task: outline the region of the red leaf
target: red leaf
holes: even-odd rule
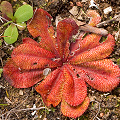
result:
[[[18,66],[22,69],[36,69],[40,68],[40,69],[42,68],[49,67],[53,68],[51,67],[56,67],[60,66],[59,63],[52,60],[55,56],[52,52],[46,50],[40,47],[39,48],[39,44],[33,40],[29,38],[24,38],[26,39],[23,39],[24,44],[19,45],[18,47],[13,50],[12,55],[11,55],[13,60],[16,64]]]
[[[63,60],[64,62],[68,56],[69,52],[69,40],[71,39],[72,35],[76,34],[78,30],[78,28],[79,28],[75,22],[76,21],[74,21],[71,19],[67,19],[63,20],[58,23],[57,30],[57,37],[58,49],[60,56]]]
[[[89,49],[91,49],[99,45],[100,45],[99,41],[101,37],[101,35],[93,34],[89,34],[81,41],[80,46],[80,48],[79,53],[85,51]]]
[[[114,64],[111,60],[107,59],[103,59],[105,60],[94,61],[96,62],[90,62],[84,63],[80,65],[80,68],[79,67],[77,68],[78,67],[75,68],[79,75],[80,72],[81,75],[81,70],[79,71],[79,69],[81,69],[85,72],[82,72],[83,75],[84,73],[84,78],[86,82],[94,88],[100,91],[101,91],[105,92],[110,91],[116,87],[118,86],[116,85],[118,85],[120,81],[119,80],[120,74],[120,70],[118,66]]]
[[[31,20],[28,21],[27,27],[29,31],[33,37],[37,37],[40,36],[42,38],[40,44],[42,48],[46,49],[55,53],[56,53],[56,39],[55,39],[53,27],[51,25],[51,21],[52,17],[47,12],[40,8],[36,10],[34,16]]]
[[[72,55],[76,54],[74,53],[80,49],[80,43],[83,39],[82,40],[83,36],[87,33],[84,32],[81,32],[78,38],[78,39],[75,40],[75,42],[71,42],[70,47],[70,54]]]
[[[85,112],[88,107],[89,103],[89,99],[90,98],[86,97],[82,104],[81,104],[78,106],[70,106],[70,105],[66,103],[64,99],[63,100],[61,104],[61,110],[63,114],[63,115],[68,116],[74,118],[76,118],[80,116]]]
[[[49,13],[40,8],[34,11],[34,15],[33,18],[28,21],[28,25],[27,26],[29,31],[33,37],[37,37],[40,36],[44,38],[44,35],[45,37],[47,33],[46,29],[47,31],[47,27],[48,29],[51,24],[51,20],[52,18]]]
[[[64,82],[63,75],[61,71],[60,73],[60,69],[56,69],[47,76],[44,81],[43,81],[35,88],[38,93],[40,93],[43,99],[43,100],[48,107],[50,104],[53,104],[53,106],[57,106],[61,101],[62,97],[62,85]]]
[[[24,44],[26,43],[31,44],[37,46],[41,47],[39,46],[41,45],[34,40],[28,37],[27,37],[23,39],[22,40]]]
[[[32,86],[38,82],[43,78],[43,71],[39,69],[40,70],[28,71],[23,71],[18,67],[16,65],[13,61],[12,59],[9,59],[4,67],[3,71],[3,75],[8,82],[13,86],[17,88],[27,88]]]
[[[60,66],[60,64],[51,60],[52,59],[44,58],[42,57],[29,55],[19,54],[19,55],[14,56],[16,57],[12,57],[13,60],[16,64],[18,66],[22,69],[27,69],[25,70],[34,69],[39,69],[37,68],[42,69],[48,67],[52,68]]]
[[[101,18],[99,14],[94,10],[90,10],[87,12],[87,16],[91,18],[88,24],[88,25],[95,26],[101,21]]]
[[[76,39],[76,41],[71,43],[70,50],[71,50],[71,54],[72,56],[79,52],[81,52],[85,50],[89,49],[93,47],[95,47],[95,45],[99,45],[99,40],[101,36],[100,35],[92,34],[87,35],[84,39],[85,40],[82,39],[83,37],[86,33],[85,31],[83,32],[81,32],[78,39]],[[101,18],[98,13],[94,10],[90,10],[87,12],[87,16],[91,18],[88,24],[92,26],[96,26],[101,20]],[[87,47],[86,45],[87,43]],[[69,57],[71,57],[70,55]]]
[[[109,34],[106,41],[95,47],[91,49],[89,49],[85,51],[80,53],[81,54],[75,55],[74,54],[74,58],[73,56],[69,61],[70,63],[75,65],[87,62],[99,60],[105,58],[110,55],[112,51],[115,44],[114,37],[113,36]],[[87,47],[88,47],[87,43],[86,46]]]
[[[54,58],[55,56],[53,53],[42,48],[35,44],[38,44],[36,43],[32,44],[26,43],[24,44],[22,44],[15,48],[13,51],[11,56],[14,57],[17,55],[27,55],[40,57],[49,58]]]
[[[65,100],[68,104],[72,106],[76,106],[82,103],[84,100],[87,94],[87,88],[84,80],[80,78],[77,78],[76,73],[74,73],[74,72],[70,67],[72,66],[66,65],[64,68],[64,80],[65,78],[64,87],[63,96]]]
[[[63,77],[63,73],[61,72],[60,72],[56,80],[56,81],[51,90],[50,93],[47,98],[47,101],[50,101],[48,103],[53,105],[54,107],[58,105],[61,101],[62,99],[63,89],[64,81],[65,81]]]
[[[72,44],[71,48],[71,52],[72,56],[78,54],[87,50],[89,50],[99,45],[100,45],[99,41],[101,37],[101,35],[93,34],[91,34],[87,35],[82,41],[82,38],[85,33],[83,33],[79,36],[82,36],[73,44],[75,45]]]

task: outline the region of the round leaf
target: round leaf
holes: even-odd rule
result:
[[[29,5],[21,5],[23,6],[19,7],[15,13],[14,18],[15,16],[16,22],[23,22],[29,20],[31,17],[32,19],[33,13],[33,8]]]
[[[18,36],[18,32],[17,27],[13,24],[12,24],[5,30],[4,35],[5,36],[7,37],[4,37],[5,42],[9,44],[11,44],[15,42],[16,41],[17,41]]]
[[[0,6],[0,9],[2,13],[2,16],[7,19],[11,18],[12,20],[13,16],[13,10],[12,6],[9,2],[5,1],[3,1]]]

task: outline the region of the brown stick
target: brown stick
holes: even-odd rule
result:
[[[93,27],[89,25],[86,24],[86,23],[79,21],[74,18],[72,19],[74,19],[76,23],[79,27],[81,30],[94,33],[99,34],[103,36],[107,36],[108,35],[108,31],[102,28]]]
[[[102,35],[103,36],[107,36],[108,35],[108,31],[102,28],[93,27],[88,25],[86,25],[78,27],[82,30],[89,32],[91,32]]]
[[[96,28],[98,27],[102,27],[103,25],[113,21],[119,21],[120,19],[120,14],[118,15],[117,15],[113,18],[110,20],[105,21],[98,24],[97,23],[97,27],[93,27],[89,25],[86,24],[86,23],[79,21],[72,15],[71,14],[72,20],[73,18],[81,30],[94,33],[99,34],[103,36],[107,36],[108,35],[108,31],[102,28]]]

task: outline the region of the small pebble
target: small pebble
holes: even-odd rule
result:
[[[94,0],[91,0],[90,3],[89,8],[94,7],[98,9],[98,4],[97,6]]]
[[[104,115],[104,113],[100,113],[100,114],[101,119]]]
[[[51,69],[49,68],[45,68],[43,71],[43,75],[47,76],[51,71]]]
[[[42,119],[45,120],[47,120],[47,118]]]
[[[72,9],[69,10],[70,13],[75,16],[76,15],[78,14],[78,10],[77,6],[73,6]]]
[[[104,12],[104,14],[108,14],[112,11],[112,7],[110,7],[112,6],[108,7],[103,10]]]
[[[19,92],[19,95],[23,95],[23,91],[21,89]]]
[[[80,2],[87,2],[89,0],[83,0]]]
[[[39,118],[42,118],[42,115],[40,115]]]
[[[90,101],[95,101],[96,97],[97,96],[91,96],[89,97]]]

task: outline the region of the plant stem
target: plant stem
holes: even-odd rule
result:
[[[0,28],[0,29],[4,27],[5,26],[6,26],[11,23],[13,22],[11,21],[6,22],[8,23],[3,24]]]
[[[15,25],[22,27],[21,25],[16,24],[12,21],[10,21],[1,16],[0,17],[0,18],[6,21],[8,23],[3,24],[0,28],[0,29],[9,24],[9,23],[13,23]]]

